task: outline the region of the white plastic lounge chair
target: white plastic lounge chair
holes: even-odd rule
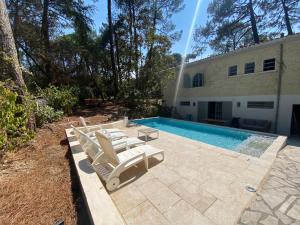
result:
[[[120,139],[125,137],[129,137],[125,133],[118,129],[102,129],[101,125],[94,126],[94,128],[92,129],[88,127],[83,117],[80,117],[80,119],[84,127],[84,132],[87,133],[88,136],[93,138],[96,139],[95,136],[95,131],[97,131],[97,130],[107,134],[110,138],[111,140],[115,140]],[[107,132],[110,131],[112,132]]]
[[[99,162],[95,161],[92,165],[95,170],[100,177],[106,182],[106,186],[109,191],[113,191],[119,186],[120,182],[119,177],[121,173],[125,171],[129,168],[143,161],[144,161],[146,169],[148,170],[148,158],[152,157],[156,155],[161,155],[163,161],[164,157],[164,151],[160,149],[155,148],[149,145],[144,145],[132,148],[122,152],[118,153],[118,154],[114,151],[112,143],[108,137],[104,134],[96,131],[96,136],[102,148],[104,156]]]
[[[123,132],[122,130],[115,128],[111,128],[105,129],[107,128],[101,128],[103,127],[99,124],[95,127],[99,127],[98,131],[99,130],[100,130],[105,133],[112,133],[119,132]],[[93,132],[87,125],[85,119],[83,117],[79,117],[80,120],[82,124],[86,130],[87,133],[92,132]]]
[[[100,157],[103,153],[101,147],[98,142],[97,139],[94,139],[90,137],[86,134],[77,128],[71,125],[72,128],[76,137],[85,153],[94,161],[96,158]],[[146,142],[134,137],[130,137],[132,138],[126,138],[112,141],[113,148],[115,151],[119,151],[123,149],[130,149],[130,148],[138,145],[142,145],[146,144]]]

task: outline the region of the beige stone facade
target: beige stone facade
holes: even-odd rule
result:
[[[184,118],[188,117],[195,121],[199,121],[205,114],[200,103],[207,102],[227,102],[232,111],[227,113],[228,119],[235,117],[268,120],[272,121],[272,131],[275,131],[277,123],[277,133],[289,135],[290,133],[291,119],[294,105],[300,104],[300,34],[297,34],[246,48],[222,55],[216,56],[190,63],[186,65],[180,81],[177,97],[175,102],[177,111]],[[176,83],[176,79],[169,82],[164,91],[164,99],[167,106],[174,106],[174,94]],[[273,108],[248,108],[248,102],[273,102]],[[203,73],[203,86],[199,87],[193,87],[193,79],[196,73]],[[264,62],[269,59],[275,59],[275,70],[264,71]],[[254,73],[245,74],[245,64],[255,62]],[[229,67],[237,66],[237,74],[229,77]],[[181,105],[182,101],[190,102],[190,105]],[[278,109],[277,107],[278,93],[280,93]],[[280,73],[282,78],[281,86],[279,81]],[[276,119],[276,112],[278,110],[278,119]]]

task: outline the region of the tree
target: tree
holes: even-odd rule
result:
[[[297,23],[299,24],[300,14],[299,7],[300,1],[298,0],[262,0],[261,2],[260,0],[260,5],[264,12],[268,21],[268,26],[271,28],[277,28],[277,33],[279,33],[285,30],[287,31],[288,35],[290,35],[294,34],[293,30],[293,26]]]
[[[9,59],[11,61],[10,66],[10,70],[13,77],[12,77],[15,82],[18,86],[22,95],[26,94],[25,93],[26,87],[22,74],[22,70],[19,63],[18,58],[17,52],[13,35],[9,19],[8,13],[5,2],[4,0],[0,0],[0,45],[1,43],[0,49]]]
[[[115,55],[114,44],[114,34],[111,9],[111,0],[108,0],[107,3],[108,22],[109,26],[109,36],[110,48],[110,52],[112,71],[114,83],[114,93],[115,97],[117,97],[118,91],[118,75],[116,69]]]
[[[4,56],[8,58],[9,71],[12,75],[12,79],[17,86],[17,91],[22,103],[26,106],[26,101],[25,97],[27,94],[27,88],[23,78],[22,71],[19,61],[16,48],[13,34],[10,23],[5,1],[4,0],[0,0],[0,51],[4,51]],[[30,130],[35,130],[35,117],[32,111],[30,111],[27,125]]]
[[[201,54],[208,45],[217,52],[220,53],[227,52],[246,45],[260,42],[260,35],[258,31],[258,23],[261,24],[261,17],[255,10],[257,3],[250,0],[214,0],[209,5],[207,11],[209,18],[205,26],[197,28],[194,34],[194,40],[196,44],[193,46],[196,54]]]
[[[154,0],[152,1],[147,1],[145,8],[145,12],[148,16],[145,19],[143,26],[144,31],[143,34],[146,48],[145,59],[143,67],[140,75],[142,80],[141,82],[142,84],[141,89],[146,93],[152,93],[147,89],[150,88],[151,90],[154,85],[159,79],[160,74],[155,71],[160,71],[166,69],[163,64],[158,63],[155,61],[159,60],[163,61],[167,59],[159,59],[164,56],[168,57],[170,53],[169,52],[173,42],[179,40],[181,36],[181,32],[175,30],[176,26],[171,22],[172,15],[182,10],[184,6],[182,0]]]
[[[45,66],[45,72],[50,82],[53,82],[53,75],[51,69],[51,56],[50,58],[51,52],[50,44],[49,25],[49,0],[44,0],[43,3],[42,23],[41,30],[41,37],[43,44],[44,49],[43,54],[44,52]]]

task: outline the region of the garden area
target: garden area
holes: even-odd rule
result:
[[[65,135],[65,129],[70,127],[70,125],[79,126],[80,124],[78,116],[80,115],[88,117],[87,121],[92,124],[105,122],[116,119],[120,107],[116,106],[111,103],[105,103],[101,108],[93,108],[86,110],[79,111],[75,114],[70,116],[66,116],[59,121],[46,124],[37,129],[33,139],[24,144],[17,149],[10,150],[1,158],[0,169],[0,218],[1,224],[54,224],[56,220],[62,220],[67,224],[88,224],[88,219],[80,192],[80,188],[71,158],[67,141]]]
[[[131,119],[159,116],[170,117],[173,108],[164,106],[163,93],[167,83],[175,77],[180,64],[183,72],[184,65],[202,54],[213,55],[225,53],[273,39],[282,33],[286,23],[288,35],[294,35],[293,26],[298,22],[299,1],[221,1],[212,1],[207,5],[207,23],[196,25],[197,12],[190,32],[181,28],[189,27],[190,19],[181,20],[194,11],[194,6],[189,5],[190,1],[178,0],[159,0],[151,1],[135,0],[79,1],[75,0],[53,1],[0,0],[0,224],[33,224],[78,225],[89,224],[89,214],[85,206],[84,199],[65,129],[82,126],[79,117],[84,117],[89,125],[112,122],[127,117]],[[163,134],[168,150],[179,143],[176,162],[181,162],[182,149],[193,144]],[[190,8],[175,21],[173,17],[183,11],[187,4]],[[182,36],[190,33],[184,52],[185,43],[180,42]],[[154,200],[169,200],[163,193],[162,198],[154,196]],[[214,166],[216,157],[212,154],[208,156]],[[159,171],[156,175],[164,181],[164,173]],[[165,167],[166,170],[173,174],[174,182],[179,176]],[[193,37],[195,43],[192,48],[188,43]],[[234,157],[229,158],[224,154],[235,167]],[[216,169],[222,174],[223,168],[227,168],[224,163],[224,167]],[[200,152],[199,159],[209,151]],[[197,158],[191,155],[186,162]],[[274,14],[278,14],[277,20],[273,20]],[[180,48],[172,48],[177,42]],[[180,117],[174,109],[174,117]],[[161,184],[161,190],[169,189]],[[186,190],[183,183],[181,192]],[[201,0],[196,6],[199,10]],[[281,21],[284,13],[285,22]],[[181,24],[182,20],[189,24]],[[220,185],[215,183],[216,189]],[[153,200],[151,195],[148,200]]]

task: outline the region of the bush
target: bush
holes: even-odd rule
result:
[[[0,149],[10,150],[14,147],[20,146],[26,142],[33,137],[33,132],[28,129],[27,125],[30,113],[32,109],[31,105],[29,100],[23,99],[21,102],[19,96],[11,90],[14,84],[12,82],[6,83],[0,82]]]
[[[153,117],[158,115],[159,107],[159,106],[155,104],[145,103],[140,103],[135,107],[130,110],[129,109],[128,115],[129,113],[130,118],[134,118],[149,117]]]
[[[48,105],[52,107],[56,110],[61,110],[66,113],[69,114],[72,112],[72,108],[77,104],[78,100],[77,96],[78,92],[78,88],[71,87],[67,86],[61,87],[60,88],[51,85],[49,88],[44,89],[40,89],[39,94],[42,97],[47,100]]]
[[[43,124],[48,123],[54,122],[60,120],[63,116],[63,111],[55,111],[51,106],[45,105],[40,105],[42,106],[38,106],[35,113],[36,119],[36,123],[38,127],[41,127]]]

